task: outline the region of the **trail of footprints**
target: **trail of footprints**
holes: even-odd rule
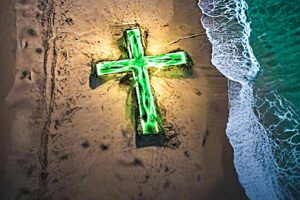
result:
[[[17,135],[19,131],[22,135],[19,135],[14,143],[14,154],[19,156],[9,164],[17,168],[15,176],[19,177],[14,183],[12,193],[15,199],[34,199],[38,190],[38,182],[40,169],[37,152],[39,142],[40,138],[38,133],[41,128],[41,122],[44,114],[38,111],[40,110],[36,105],[40,98],[39,92],[41,87],[42,78],[43,71],[41,67],[43,62],[43,54],[44,50],[42,45],[42,36],[37,21],[37,17],[41,12],[36,6],[36,2],[32,0],[18,0],[15,6],[16,10],[17,42],[18,40],[17,49],[16,71],[15,86],[19,92],[18,94],[21,101],[20,106],[28,100],[32,102],[28,105],[31,107],[33,104],[33,110],[28,119],[20,118],[22,115],[17,115],[17,121],[14,123],[28,123],[29,128],[25,128],[25,130],[19,130],[11,134]],[[29,106],[24,108],[29,111]]]

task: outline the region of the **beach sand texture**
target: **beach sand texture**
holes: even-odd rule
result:
[[[7,31],[1,34],[1,44],[8,47],[7,54],[1,49],[2,80],[1,85],[1,127],[2,147],[1,183],[5,189],[2,193],[4,199],[89,199],[125,199],[246,199],[245,195],[233,166],[233,158],[232,151],[225,133],[228,112],[227,97],[227,80],[211,65],[211,46],[204,34],[172,44],[167,44],[187,35],[204,32],[200,22],[201,13],[195,0],[112,0],[108,1],[102,0],[19,0],[15,4],[9,1],[3,5],[15,23],[1,23],[1,31],[5,27]],[[189,53],[194,63],[192,77],[172,78],[151,76],[151,85],[155,94],[160,111],[165,120],[164,125],[166,133],[170,141],[168,147],[154,147],[136,148],[135,131],[127,110],[130,87],[120,83],[120,77],[115,78],[92,90],[89,85],[89,78],[92,62],[100,60],[118,60],[122,54],[117,43],[126,28],[135,23],[139,24],[144,32],[148,33],[145,50],[146,55],[157,55],[181,49]]]

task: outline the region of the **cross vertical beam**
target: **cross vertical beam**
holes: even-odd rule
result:
[[[151,89],[148,72],[144,57],[144,49],[142,43],[141,35],[139,29],[131,29],[127,30],[125,36],[128,50],[128,54],[129,58],[133,59],[133,74],[135,83],[135,87],[139,106],[140,120],[143,131],[143,133],[147,135],[150,134],[156,134],[159,132],[158,123],[158,118],[155,106],[155,102]]]

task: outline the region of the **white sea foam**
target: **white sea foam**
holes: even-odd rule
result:
[[[249,40],[251,29],[246,15],[247,5],[244,0],[201,0],[199,4],[203,14],[201,21],[212,44],[212,62],[217,69],[229,79],[229,116],[226,133],[234,150],[234,163],[241,183],[245,189],[246,193],[250,199],[283,199],[281,188],[276,177],[278,176],[278,167],[272,151],[272,142],[269,137],[268,132],[259,121],[253,110],[254,102],[253,87],[253,83],[259,70],[259,65],[252,51]]]

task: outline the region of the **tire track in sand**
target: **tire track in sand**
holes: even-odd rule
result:
[[[44,68],[44,79],[43,86],[41,90],[43,97],[44,107],[46,111],[46,117],[44,125],[41,133],[40,140],[40,145],[38,151],[40,166],[39,184],[38,197],[39,200],[47,199],[47,192],[48,164],[48,142],[52,117],[54,111],[55,95],[55,71],[57,59],[58,52],[56,48],[56,40],[54,32],[53,34],[53,29],[55,18],[55,4],[54,0],[40,0],[38,3],[38,8],[42,11],[41,22],[40,20],[43,33],[43,46],[45,50],[44,53],[43,70]]]

